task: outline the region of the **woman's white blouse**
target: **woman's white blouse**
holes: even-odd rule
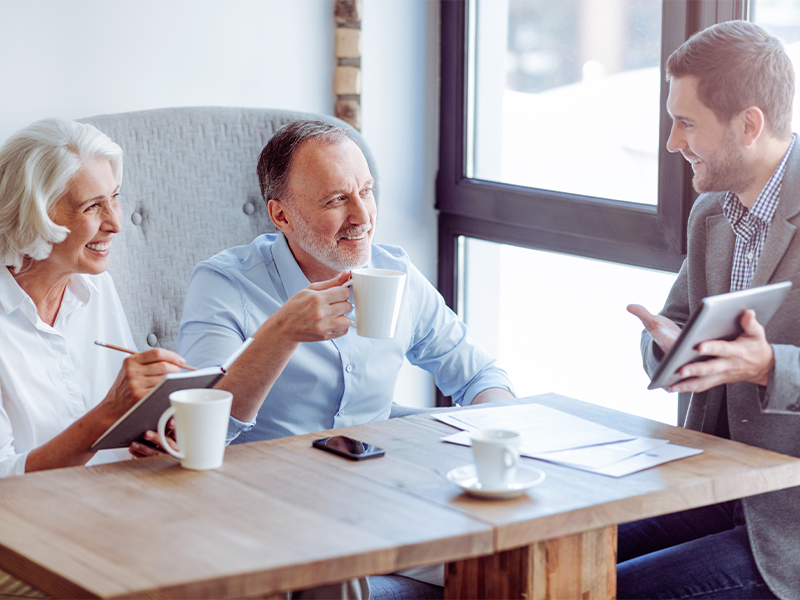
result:
[[[126,355],[94,344],[95,339],[135,350],[132,335],[110,275],[106,273],[96,275],[74,274],[67,286],[54,326],[49,326],[39,318],[33,301],[17,284],[6,267],[0,266],[0,477],[24,474],[27,453],[50,440],[102,401],[114,382]],[[127,449],[99,451],[88,464],[96,464],[129,458]]]

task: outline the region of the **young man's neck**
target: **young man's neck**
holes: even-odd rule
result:
[[[791,136],[785,140],[769,136],[765,136],[763,143],[763,150],[755,161],[753,165],[755,172],[755,178],[753,183],[748,189],[736,194],[740,201],[747,209],[751,208],[782,160],[791,143]]]

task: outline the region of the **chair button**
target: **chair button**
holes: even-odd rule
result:
[[[243,209],[245,214],[250,215],[254,214],[255,210],[255,206],[252,202],[248,202],[244,204]]]
[[[134,212],[131,216],[131,220],[133,224],[137,226],[141,224],[143,219],[142,215],[138,212]]]
[[[156,346],[158,342],[158,338],[155,333],[151,333],[147,336],[146,340],[148,344],[152,347]]]

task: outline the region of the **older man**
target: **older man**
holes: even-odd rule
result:
[[[440,295],[410,262],[402,248],[373,244],[377,214],[371,173],[359,147],[340,129],[321,122],[297,121],[280,128],[259,156],[258,172],[262,193],[278,233],[259,236],[250,245],[227,250],[197,265],[190,281],[178,344],[188,362],[201,366],[218,364],[250,335],[255,339],[219,386],[234,393],[230,434],[237,442],[268,439],[385,419],[390,416],[395,385],[404,358],[431,373],[440,389],[461,405],[512,397],[509,378],[480,347],[468,337],[466,327],[444,303]],[[352,269],[366,265],[402,271],[408,275],[395,335],[390,339],[361,338],[350,326],[350,288],[344,286]]]
[[[404,358],[431,373],[440,389],[461,405],[514,397],[508,376],[467,334],[466,328],[399,247],[372,244],[377,216],[372,177],[363,153],[342,129],[317,121],[297,121],[284,126],[271,138],[258,159],[258,174],[263,197],[278,233],[259,236],[250,245],[227,250],[199,264],[191,276],[178,344],[187,361],[200,366],[218,364],[250,335],[255,339],[218,386],[234,393],[229,436],[239,442],[268,439],[381,420],[406,411],[393,404],[394,387]],[[407,279],[395,334],[390,340],[361,337],[350,326],[350,288],[345,286],[353,268],[368,266],[406,272]],[[312,590],[311,595],[358,597],[368,588],[363,581],[346,583],[343,589]],[[441,569],[408,574],[441,585]],[[431,592],[409,584],[415,596]]]
[[[800,223],[800,150],[791,131],[794,71],[781,42],[750,22],[735,21],[719,24],[694,35],[669,58],[666,69],[671,86],[667,106],[673,122],[667,149],[680,153],[693,165],[695,189],[701,193],[689,217],[687,257],[661,313],[655,316],[636,304],[628,308],[645,324],[642,347],[646,368],[651,374],[703,297],[789,279],[800,284],[800,239],[795,231]],[[800,598],[800,487],[625,525],[619,527],[618,598]],[[800,456],[800,417],[778,413],[800,398],[800,297],[793,291],[764,330],[750,310],[740,319],[744,333],[732,341],[708,341],[697,349],[710,360],[688,364],[681,369],[682,380],[671,389],[693,393],[685,426],[782,453]]]

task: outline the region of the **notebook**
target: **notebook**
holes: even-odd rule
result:
[[[127,447],[134,441],[141,440],[144,433],[149,430],[155,431],[160,417],[170,405],[169,395],[173,392],[184,389],[201,388],[211,388],[225,375],[230,367],[253,340],[249,338],[220,366],[208,367],[193,371],[167,374],[152,390],[132,407],[93,444],[92,451]]]

